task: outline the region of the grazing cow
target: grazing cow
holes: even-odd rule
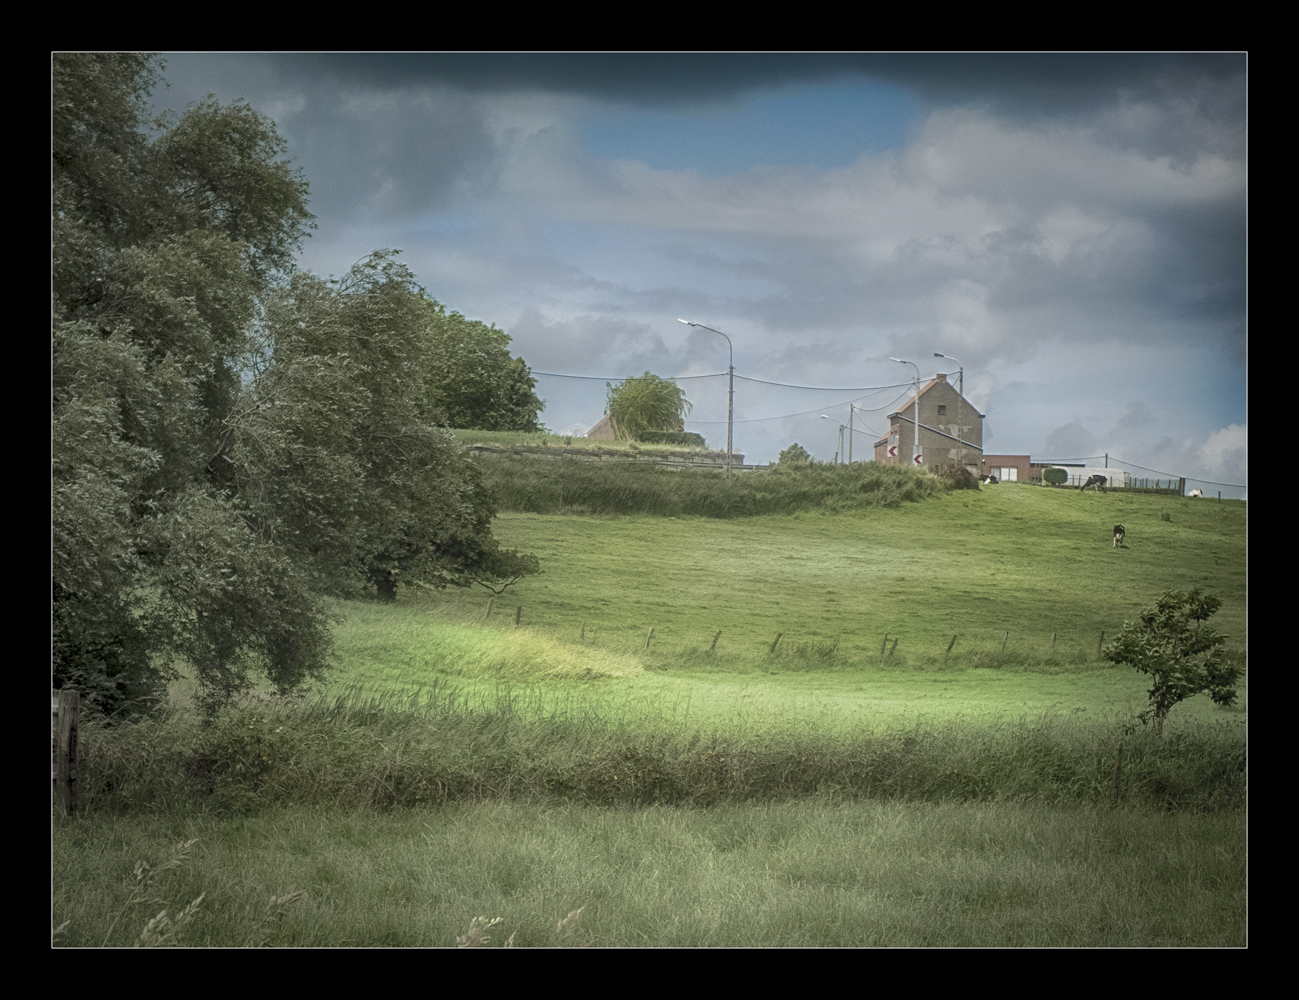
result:
[[[1193,489],[1189,494],[1190,497],[1202,497],[1202,491],[1199,489]]]
[[[1120,547],[1124,541],[1125,533],[1124,525],[1116,524],[1113,529],[1114,535],[1114,547]]]
[[[1099,475],[1091,475],[1079,490],[1084,491],[1089,487],[1093,487],[1098,491],[1103,489],[1108,480],[1107,477]]]

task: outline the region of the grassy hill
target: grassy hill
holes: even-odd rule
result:
[[[509,591],[509,602],[524,605],[528,624],[571,636],[584,625],[608,635],[641,636],[652,626],[661,644],[706,645],[720,628],[728,649],[756,650],[783,631],[785,641],[830,643],[839,635],[844,655],[869,656],[886,634],[899,638],[899,653],[915,656],[942,653],[955,633],[959,648],[982,648],[1009,630],[1017,643],[1046,642],[1057,632],[1057,652],[1094,644],[1102,628],[1112,634],[1165,589],[1201,586],[1223,597],[1224,607],[1215,620],[1243,648],[1245,621],[1245,504],[1153,496],[1096,495],[1003,483],[980,492],[956,491],[896,507],[832,516],[814,513],[740,519],[551,517],[511,513],[502,515],[494,529],[505,545],[538,553],[545,571]],[[1112,525],[1122,522],[1128,531],[1125,548],[1112,547]]]
[[[1245,651],[1244,505],[1149,495],[1090,494],[1003,483],[983,490],[941,493],[921,502],[835,515],[816,513],[746,518],[502,514],[494,530],[506,545],[538,553],[544,570],[492,602],[485,592],[409,593],[395,606],[352,604],[338,638],[342,664],[334,685],[408,691],[447,678],[490,686],[498,681],[539,685],[570,705],[574,696],[628,721],[643,713],[671,719],[688,703],[693,723],[715,725],[744,716],[752,726],[795,717],[834,727],[860,725],[865,710],[873,717],[1067,711],[1113,712],[1145,703],[1145,678],[1099,659],[1097,648],[1165,590],[1201,586],[1224,599],[1214,624],[1228,634],[1236,656]],[[1223,712],[1202,696],[1176,709],[1178,717],[1220,717]],[[1126,548],[1114,549],[1111,528],[1119,520],[1128,528]],[[597,692],[573,687],[574,680],[612,679]]]
[[[150,885],[179,921],[203,902],[182,943],[226,947],[266,940],[296,946],[450,946],[481,913],[504,918],[490,944],[669,946],[1242,946],[1247,943],[1244,704],[1223,711],[1201,696],[1176,706],[1162,738],[1131,723],[1145,699],[1141,674],[1096,660],[1095,644],[1166,589],[1200,585],[1224,598],[1217,622],[1241,657],[1245,648],[1245,504],[999,485],[976,493],[931,491],[894,505],[750,517],[582,516],[508,512],[496,524],[503,542],[539,554],[544,570],[489,606],[487,594],[402,592],[396,604],[345,603],[337,672],[318,698],[302,704],[255,698],[207,722],[183,710],[130,727],[82,726],[82,818],[53,828],[55,942],[72,946],[127,945],[149,931],[136,859],[157,858]],[[1127,548],[1112,548],[1113,523],[1128,527]]]

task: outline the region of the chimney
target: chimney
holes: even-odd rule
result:
[[[945,382],[947,377],[946,373],[940,373],[935,375],[936,381],[941,381]]]

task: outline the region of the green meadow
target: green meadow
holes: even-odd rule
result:
[[[1202,586],[1225,600],[1215,622],[1245,654],[1244,504],[1142,495],[1090,494],[1003,483],[979,492],[957,491],[894,509],[745,518],[575,517],[505,513],[495,528],[504,545],[538,553],[544,570],[494,599],[488,593],[407,593],[396,606],[353,603],[340,638],[341,665],[333,684],[412,691],[441,676],[479,683],[532,683],[572,699],[575,680],[618,677],[618,683],[576,689],[634,716],[638,703],[660,715],[685,712],[701,724],[798,717],[851,726],[882,714],[1015,715],[1055,711],[1115,714],[1145,705],[1146,678],[1098,657],[1103,632],[1111,636],[1164,589]],[[1174,715],[1209,718],[1227,716],[1203,695],[1174,709]],[[1120,521],[1128,529],[1126,548],[1112,547],[1112,525]]]
[[[804,504],[804,510],[744,517],[600,512],[606,507],[668,509],[710,490],[706,511],[736,510],[720,475],[577,470],[576,463],[522,463],[515,478],[525,483],[493,528],[505,547],[536,553],[544,570],[497,595],[403,587],[395,604],[341,602],[334,674],[299,698],[251,697],[209,721],[193,713],[182,681],[166,714],[132,726],[84,727],[81,818],[54,824],[54,920],[59,944],[535,946],[1244,946],[1246,685],[1230,710],[1199,696],[1174,707],[1161,739],[1134,720],[1146,701],[1146,677],[1101,658],[1098,647],[1166,590],[1200,586],[1224,600],[1215,622],[1242,663],[1246,654],[1245,504],[1154,495],[1090,494],[1016,484],[952,491],[895,483],[857,503],[853,478],[817,495],[763,473],[740,486],[746,504]],[[563,513],[537,513],[557,475],[565,492],[587,491]],[[1111,544],[1115,522],[1128,529],[1124,548]]]

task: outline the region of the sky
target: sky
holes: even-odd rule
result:
[[[308,181],[316,228],[304,245],[300,267],[337,276],[374,249],[395,248],[431,296],[453,310],[503,329],[537,376],[544,425],[557,433],[582,434],[603,417],[607,381],[643,373],[679,377],[693,407],[685,427],[726,448],[727,366],[734,362],[734,447],[750,463],[767,463],[795,441],[819,459],[833,459],[853,403],[854,459],[866,459],[918,378],[962,370],[966,397],[985,417],[985,452],[1125,468],[1136,476],[1183,477],[1209,495],[1246,497],[1246,57],[1242,54],[170,54],[153,103],[178,111],[208,95],[247,102],[271,118]]]

